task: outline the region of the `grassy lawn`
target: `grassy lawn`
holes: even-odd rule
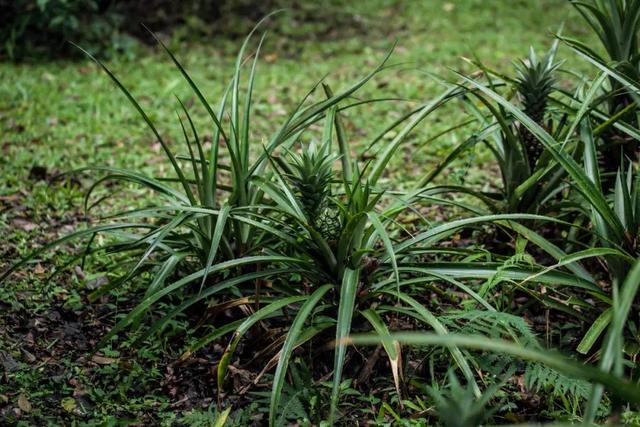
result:
[[[88,294],[107,278],[104,271],[114,268],[115,259],[94,259],[83,265],[72,259],[70,248],[64,248],[18,272],[0,287],[0,358],[6,374],[0,379],[0,423],[35,425],[124,425],[128,421],[152,425],[180,423],[207,426],[209,406],[213,401],[213,362],[206,359],[188,366],[173,366],[181,351],[171,336],[188,343],[185,320],[177,320],[163,342],[147,343],[141,348],[129,348],[126,334],[121,334],[119,349],[91,355],[92,346],[134,302],[116,294],[105,296],[95,305],[88,304]],[[541,52],[551,44],[551,33],[564,24],[564,33],[586,37],[576,13],[565,0],[516,0],[414,1],[368,0],[354,3],[344,12],[358,15],[364,24],[358,32],[338,27],[332,35],[320,37],[303,33],[270,31],[259,63],[254,104],[255,144],[262,144],[306,91],[324,76],[333,89],[345,86],[370,70],[397,40],[391,63],[399,64],[376,77],[358,96],[362,98],[391,97],[399,100],[367,105],[346,113],[347,134],[354,153],[361,154],[368,141],[404,112],[438,94],[443,88],[430,73],[452,78],[450,68],[467,72],[473,68],[460,58],[476,56],[490,66],[510,73],[512,60],[526,55],[530,45]],[[85,174],[71,179],[51,179],[62,172],[89,165],[111,165],[157,175],[166,166],[158,143],[119,91],[96,65],[89,60],[0,65],[0,271],[31,250],[83,224],[82,196],[94,177]],[[158,47],[138,47],[134,58],[123,56],[110,59],[107,64],[135,95],[173,145],[181,138],[174,94],[192,104],[194,100],[179,74]],[[450,106],[420,124],[393,162],[391,178],[407,189],[459,141],[455,133],[427,144],[430,137],[458,122],[462,114]],[[171,47],[210,99],[217,99],[230,79],[239,41],[220,38],[197,43],[168,40]],[[484,163],[470,168],[464,158],[456,162],[449,177],[480,185],[493,177],[491,165]],[[128,203],[143,206],[147,195],[132,188]],[[206,124],[205,112],[196,109],[196,122]],[[49,275],[68,262],[71,267],[49,279]],[[248,408],[242,419],[248,423],[252,409]],[[481,150],[471,155],[488,158]]]

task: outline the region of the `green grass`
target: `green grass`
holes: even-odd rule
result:
[[[344,38],[339,35],[349,31],[339,28],[331,39],[321,41],[303,33],[285,39],[271,33],[264,48],[256,83],[255,132],[251,137],[258,145],[278,126],[300,97],[318,80],[331,70],[327,80],[335,91],[359,77],[379,61],[396,39],[398,43],[391,62],[404,64],[380,74],[359,97],[399,97],[406,101],[367,106],[368,114],[345,114],[347,135],[356,148],[410,108],[438,94],[441,88],[425,71],[451,77],[448,67],[464,71],[472,69],[459,58],[477,55],[487,66],[510,71],[512,59],[526,56],[530,44],[540,52],[551,44],[550,34],[564,22],[566,34],[585,36],[579,17],[565,0],[510,1],[507,8],[503,0],[467,0],[463,2],[367,0],[345,10],[362,16],[371,32]],[[82,194],[86,181],[50,184],[39,178],[39,168],[45,168],[48,176],[93,163],[148,171],[162,159],[161,148],[122,95],[90,59],[73,62],[54,62],[38,64],[0,64],[0,240],[0,271],[32,248],[70,230],[81,222]],[[126,359],[126,364],[87,364],[87,351],[79,350],[53,356],[57,362],[56,376],[39,353],[34,361],[22,344],[24,335],[34,328],[29,323],[48,316],[54,311],[77,312],[86,304],[87,285],[78,273],[66,272],[47,284],[44,279],[52,270],[52,263],[41,262],[38,267],[26,269],[0,288],[0,330],[18,331],[21,336],[0,332],[0,350],[19,364],[0,383],[0,405],[1,411],[18,409],[21,395],[31,403],[30,414],[39,420],[102,420],[114,414],[144,421],[180,418],[169,405],[171,398],[160,387],[166,363],[179,355],[170,352],[160,357],[163,343],[134,354],[104,354],[115,359]],[[185,96],[190,92],[159,48],[141,48],[136,58],[115,58],[107,64],[142,102],[169,141],[176,145],[180,138],[174,93]],[[422,147],[428,137],[456,123],[463,116],[453,107],[446,107],[418,126],[391,164],[391,170],[407,188],[453,146],[455,134]],[[210,99],[217,99],[230,76],[238,41],[217,39],[197,44],[171,42],[171,47]],[[454,164],[453,178],[480,183],[493,176],[490,165],[480,165],[469,171],[464,158]],[[63,405],[73,397],[78,406],[83,392],[91,398],[92,409]],[[130,302],[123,299],[108,302],[114,311],[125,311]],[[69,255],[63,250],[50,257],[54,264],[63,265]],[[196,109],[196,121],[205,124],[205,112]],[[57,343],[37,342],[37,348],[56,348]],[[101,271],[100,264],[109,260],[97,260],[95,270],[87,266],[86,271]],[[89,330],[91,319],[76,320]],[[173,326],[180,332],[180,320]],[[143,204],[143,194],[135,202]],[[568,53],[561,48],[561,59]],[[478,158],[489,158],[479,151]]]
[[[383,6],[375,15],[366,18],[374,23],[372,34],[324,42],[310,40],[301,42],[293,49],[290,45],[297,42],[284,40],[283,53],[277,35],[271,34],[265,47],[256,85],[264,99],[257,99],[258,109],[264,117],[262,125],[266,131],[275,128],[274,124],[311,85],[331,70],[336,70],[328,78],[334,89],[360,75],[366,67],[372,65],[397,38],[398,45],[392,62],[406,63],[402,71],[389,70],[368,91],[422,102],[438,92],[438,85],[421,71],[427,71],[447,75],[447,67],[466,67],[460,57],[471,57],[474,53],[490,66],[507,70],[513,58],[526,56],[530,44],[540,50],[548,47],[551,33],[565,20],[568,31],[575,35],[579,26],[572,23],[579,17],[563,0],[537,2],[515,1],[506,9],[500,1],[468,1],[458,4],[449,12],[447,6],[455,4],[440,1],[416,2],[369,0],[361,5],[362,13],[372,9],[363,4],[370,3]],[[60,170],[95,162],[134,167],[140,166],[153,159],[155,153],[152,138],[133,110],[102,72],[88,60],[75,62],[55,62],[43,64],[0,65],[0,117],[2,121],[4,158],[1,195],[16,191],[15,185],[26,176],[25,170],[34,163]],[[179,130],[174,117],[175,102],[172,93],[185,94],[187,89],[177,74],[167,65],[168,59],[156,47],[145,51],[134,60],[116,58],[107,64],[137,96],[141,96],[147,111],[162,112],[161,129],[177,139]],[[219,94],[230,77],[219,72],[231,69],[237,43],[226,40],[210,40],[207,44],[171,46],[206,93]],[[392,120],[398,108],[390,104],[382,107],[380,119],[373,123],[354,123],[354,127],[371,132]],[[430,122],[422,126],[423,133],[438,125]],[[361,141],[362,136],[357,133],[351,137]],[[543,13],[553,7],[554,14]]]

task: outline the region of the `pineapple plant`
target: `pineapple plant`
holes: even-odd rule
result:
[[[554,74],[560,64],[554,61],[555,53],[554,48],[539,61],[532,47],[527,60],[521,60],[515,64],[517,74],[515,85],[517,92],[521,99],[524,112],[541,127],[545,127],[544,119],[548,104],[549,97],[554,88],[555,80]],[[521,144],[531,170],[533,170],[543,151],[543,146],[533,134],[525,126],[520,126],[519,135]]]
[[[495,200],[500,200],[500,204],[490,206],[490,210],[515,213],[541,213],[542,205],[557,200],[553,195],[564,175],[559,165],[549,156],[544,155],[545,146],[537,137],[538,133],[527,128],[534,122],[549,133],[558,136],[563,135],[568,128],[566,118],[551,115],[549,109],[552,94],[555,90],[556,79],[555,74],[561,64],[554,61],[558,45],[557,39],[542,58],[537,57],[532,49],[527,57],[514,63],[516,74],[512,77],[505,77],[503,73],[492,69],[479,61],[472,61],[488,79],[484,84],[463,76],[465,80],[480,90],[472,89],[469,93],[479,100],[481,105],[487,107],[486,113],[478,109],[476,102],[462,98],[471,113],[477,118],[485,129],[495,128],[495,132],[490,132],[483,139],[490,148],[499,167],[502,187],[500,191],[492,196]],[[509,102],[510,109],[501,104],[494,104],[496,97],[491,92],[503,91],[506,98],[514,98],[519,105]],[[462,144],[474,144],[474,136]],[[428,180],[432,180],[435,174],[431,174]],[[423,180],[422,185],[430,181]],[[487,96],[478,92],[486,92]]]
[[[290,160],[287,164],[285,176],[295,191],[295,195],[300,202],[309,224],[321,234],[324,239],[330,242],[337,241],[341,230],[340,213],[336,205],[331,201],[331,184],[334,177],[333,164],[338,157],[330,154],[326,146],[318,147],[314,144],[310,144],[307,149],[300,154],[289,153]]]
[[[637,161],[640,151],[637,138],[612,125],[616,123],[625,124],[634,128],[638,128],[638,99],[621,77],[628,82],[636,82],[640,81],[640,0],[625,0],[593,1],[571,0],[571,4],[575,7],[593,33],[598,36],[602,49],[594,49],[593,43],[563,37],[564,42],[574,50],[579,52],[591,62],[605,64],[616,74],[609,74],[609,87],[603,87],[603,95],[600,99],[608,117],[616,117],[616,120],[607,120],[601,124],[603,128],[599,150],[601,155],[600,164],[609,175],[603,177],[603,185],[607,190],[614,189],[617,170],[626,169],[629,163]]]

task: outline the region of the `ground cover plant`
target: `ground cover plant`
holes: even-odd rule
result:
[[[243,42],[230,39],[236,58],[216,65],[213,79],[177,44],[147,29],[162,55],[133,65],[162,71],[130,80],[119,61],[81,66],[90,81],[107,81],[90,92],[118,111],[115,119],[97,103],[82,121],[75,110],[45,124],[55,129],[60,121],[87,126],[62,153],[40,143],[65,135],[23,125],[14,113],[22,107],[33,120],[43,113],[29,103],[28,79],[15,79],[17,94],[4,119],[10,135],[26,133],[36,151],[4,145],[16,161],[3,163],[3,230],[9,243],[0,273],[3,299],[1,417],[6,424],[155,425],[471,425],[531,422],[637,423],[640,394],[636,370],[638,343],[637,294],[640,278],[637,247],[640,203],[636,157],[627,149],[638,141],[635,101],[640,85],[623,61],[633,68],[637,10],[632,0],[548,3],[568,14],[563,29],[557,21],[543,31],[535,21],[530,31],[540,39],[536,46],[507,39],[508,54],[498,62],[482,47],[470,52],[457,70],[406,64],[401,35],[415,41],[416,31],[401,32],[396,43],[382,38],[365,52],[346,53],[329,41],[320,51],[316,79],[290,68],[304,63],[304,54],[284,61],[265,32],[285,11],[265,16]],[[420,14],[437,12],[465,23],[503,12],[501,5],[436,3],[430,6],[379,1],[383,15],[401,4],[403,23],[421,24]],[[19,172],[35,153],[53,158],[55,173],[40,165],[30,167],[29,179],[48,181],[30,192]],[[288,71],[286,85],[270,93],[273,69],[281,60]],[[610,57],[601,55],[574,37],[602,41]],[[623,141],[625,156],[611,156],[611,141]],[[336,83],[334,75],[347,62],[359,62]],[[72,87],[72,100],[81,103],[87,89]],[[593,32],[578,32],[575,21],[588,20]],[[40,228],[38,221],[57,223],[55,234]],[[624,58],[612,54],[622,44],[629,45]],[[431,48],[423,44],[408,56],[421,54]],[[44,73],[45,83],[58,77]]]

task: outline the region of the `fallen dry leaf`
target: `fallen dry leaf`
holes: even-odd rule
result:
[[[273,63],[277,61],[278,57],[279,56],[275,53],[271,53],[264,56],[264,58],[265,62],[269,63]]]
[[[17,218],[12,221],[12,225],[13,225],[25,231],[29,232],[34,230],[38,228],[38,225],[29,221],[19,218]]]
[[[445,12],[449,13],[453,11],[455,8],[455,4],[450,2],[447,2],[443,4],[442,8]]]
[[[118,359],[107,357],[96,355],[95,355],[91,358],[93,362],[98,364],[105,365],[116,363],[118,362]]]
[[[22,349],[22,352],[24,357],[27,362],[32,363],[36,361],[36,357],[31,353],[28,351],[24,349]]]
[[[27,413],[31,411],[32,410],[32,406],[31,404],[24,393],[23,393],[19,395],[18,400],[18,406],[23,412]]]

